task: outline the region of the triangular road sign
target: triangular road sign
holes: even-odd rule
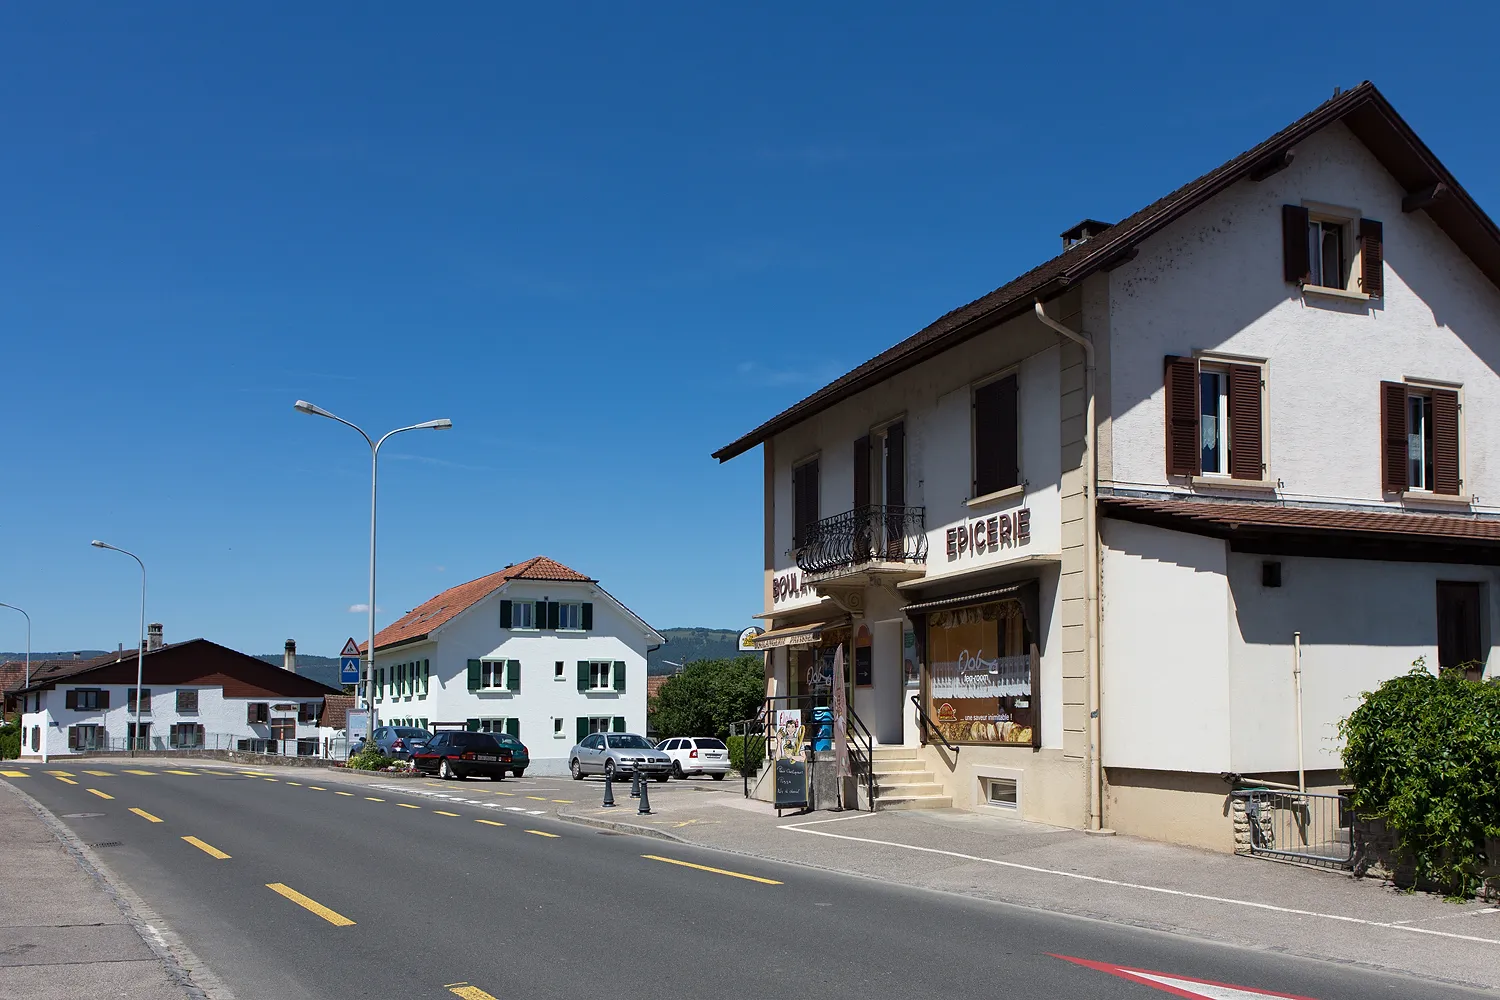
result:
[[[1134,968],[1062,955],[1052,955],[1066,961],[1148,986],[1172,995],[1200,1000],[1258,1000],[1269,997],[1281,1000],[1313,1000],[1306,997],[1243,987],[1154,971]]]
[[[341,657],[347,657],[351,656],[356,657],[360,656],[360,651],[357,643],[355,639],[351,637],[347,641],[342,650]]]

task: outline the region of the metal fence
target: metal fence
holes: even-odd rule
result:
[[[272,756],[313,757],[334,760],[345,760],[349,754],[346,737],[306,737],[282,740],[241,736],[236,734],[205,733],[196,738],[155,735],[144,738],[109,737],[101,735],[92,738],[82,737],[71,750],[78,752],[167,752],[185,754],[207,751],[234,751]]]
[[[1292,790],[1253,788],[1233,791],[1235,797],[1243,799],[1250,835],[1250,853],[1325,867],[1349,868],[1352,864],[1351,810],[1344,794],[1299,792]]]

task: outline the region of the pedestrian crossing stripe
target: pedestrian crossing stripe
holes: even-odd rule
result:
[[[114,776],[114,772],[110,771],[94,770],[86,770],[82,773],[95,776]]]
[[[122,772],[124,773],[137,775],[150,776],[154,774],[155,772],[147,770],[135,769],[127,769]]]
[[[0,776],[11,778],[28,777],[27,773],[23,771],[11,770],[0,771]]]
[[[74,777],[75,775],[71,772],[63,770],[48,770],[45,772],[53,776],[68,777]]]

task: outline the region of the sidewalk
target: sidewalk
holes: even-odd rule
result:
[[[80,997],[109,997],[124,1000],[180,1000],[203,997],[162,942],[147,943],[147,928],[155,923],[153,915],[109,875],[90,850],[9,783],[0,783],[0,844],[5,844],[5,863],[0,872],[0,996],[44,1000],[73,1000]]]
[[[572,787],[574,803],[557,811],[565,819],[712,848],[990,900],[1056,911],[1249,947],[1406,973],[1430,979],[1500,990],[1500,907],[1481,903],[1451,904],[1431,895],[1407,893],[1350,875],[1121,837],[1099,837],[999,816],[955,810],[792,815],[779,819],[767,804],[743,798],[738,783],[675,782],[651,787],[652,816],[638,816],[627,786],[617,793],[618,808],[601,809],[602,785],[592,781]]]

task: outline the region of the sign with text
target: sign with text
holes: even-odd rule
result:
[[[752,626],[745,629],[739,634],[737,647],[740,652],[756,652],[755,639],[764,633],[764,629],[757,626]]]
[[[1006,548],[1028,544],[1031,539],[1031,512],[1029,508],[1021,508],[1015,511],[998,514],[969,521],[962,525],[948,528],[945,535],[947,557],[952,561],[965,556],[976,556],[999,551]]]
[[[1032,744],[1035,721],[1032,669],[1021,608],[1014,600],[929,614],[927,652],[929,667],[928,713],[947,740],[956,743]]]
[[[806,763],[800,760],[782,758],[775,761],[774,805],[778,809],[793,807],[806,807],[808,804]]]
[[[351,748],[360,738],[368,738],[370,729],[369,722],[369,711],[365,709],[351,709],[347,711],[346,724],[346,734]]]
[[[773,604],[778,604],[788,600],[816,596],[816,591],[814,587],[806,582],[799,571],[793,570],[776,575],[772,581],[772,596]]]

